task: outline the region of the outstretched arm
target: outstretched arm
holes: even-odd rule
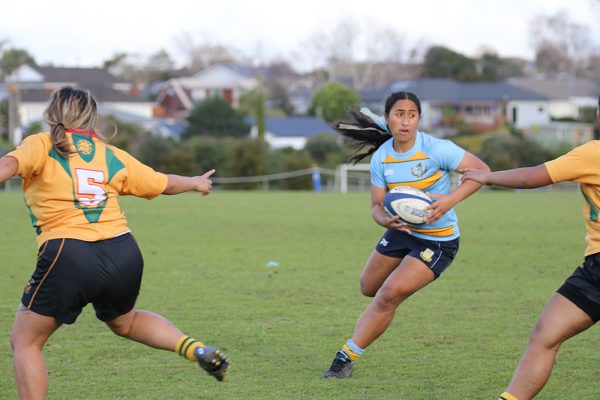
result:
[[[0,183],[1,183],[12,177],[16,175],[18,168],[18,163],[17,159],[11,156],[5,156],[0,158]]]
[[[204,196],[208,195],[212,188],[212,182],[209,177],[216,171],[213,169],[200,176],[189,177],[171,174],[167,175],[168,178],[167,185],[162,194],[172,195],[190,191],[200,192]]]
[[[521,168],[495,172],[483,171],[470,168],[466,168],[460,171],[463,175],[463,180],[468,180],[485,185],[495,185],[513,188],[521,188],[526,189],[542,187],[553,183],[546,167],[543,163],[537,166]]]
[[[427,222],[433,222],[437,220],[445,213],[461,201],[468,197],[475,192],[482,186],[480,184],[474,181],[463,181],[453,192],[447,195],[429,194],[437,200],[432,205],[427,208],[431,212],[427,218]],[[458,172],[462,169],[467,168],[478,169],[489,173],[490,170],[486,163],[481,160],[470,152],[466,152],[456,170]]]

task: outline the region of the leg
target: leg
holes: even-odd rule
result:
[[[544,386],[550,377],[558,349],[564,341],[589,328],[594,324],[593,320],[582,310],[562,295],[555,293],[542,314],[531,336],[526,350],[507,390],[511,394],[515,396],[520,400],[528,400],[533,398]]]
[[[177,344],[180,339],[184,334],[170,322],[163,317],[150,311],[138,310],[134,307],[131,311],[105,323],[116,334],[138,342],[154,348],[174,351]]]
[[[352,340],[359,346],[364,349],[380,336],[387,328],[392,321],[396,308],[408,297],[434,280],[434,273],[425,265],[419,260],[410,256],[406,256],[399,265],[385,280],[381,287],[377,292],[373,301],[358,319]]]
[[[374,297],[375,295],[389,275],[397,268],[401,261],[401,259],[383,255],[377,251],[373,251],[366,264],[360,276],[360,285],[361,291],[365,296]]]
[[[42,349],[47,340],[61,325],[56,319],[38,314],[26,309],[21,303],[16,314],[10,341],[13,351],[16,382],[19,395],[22,400],[29,400],[46,399],[48,390],[48,376],[42,353]]]
[[[181,341],[196,344],[192,347],[188,346],[189,350],[179,353],[184,357],[197,362],[202,369],[219,381],[223,381],[231,363],[229,359],[219,350],[213,347],[206,347],[202,344],[185,335],[170,322],[160,315],[144,310],[138,311],[135,307],[130,311],[106,323],[115,334],[138,342],[154,348],[175,351]]]

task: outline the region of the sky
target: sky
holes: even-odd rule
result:
[[[18,0],[0,0],[0,41],[7,40],[5,47],[23,48],[33,55],[38,64],[87,67],[101,66],[104,61],[121,52],[132,54],[144,59],[162,49],[166,50],[178,65],[183,66],[186,57],[181,45],[184,36],[196,43],[208,43],[224,45],[247,57],[260,61],[278,58],[291,60],[300,69],[311,68],[311,55],[305,49],[317,33],[328,34],[343,21],[349,21],[361,30],[391,29],[402,37],[405,48],[443,45],[472,58],[483,47],[493,48],[501,57],[520,57],[533,60],[534,53],[529,31],[530,22],[537,16],[565,15],[568,20],[588,28],[593,46],[600,48],[600,0],[418,0],[414,1],[388,0],[256,0],[252,1],[238,0],[105,0],[96,2],[65,0],[42,1]]]

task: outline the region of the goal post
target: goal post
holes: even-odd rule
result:
[[[339,185],[341,193],[348,193],[348,183],[349,171],[365,171],[370,172],[370,164],[339,164],[337,168],[337,174],[335,174],[339,176]]]

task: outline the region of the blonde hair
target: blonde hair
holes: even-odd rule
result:
[[[82,129],[88,131],[94,131],[103,141],[105,138],[96,132],[98,123],[98,113],[96,100],[89,91],[85,90],[76,89],[72,87],[64,87],[53,92],[50,98],[49,103],[43,114],[45,122],[50,126],[51,139],[53,146],[59,154],[66,156],[74,152],[66,135],[66,131],[70,129]]]

